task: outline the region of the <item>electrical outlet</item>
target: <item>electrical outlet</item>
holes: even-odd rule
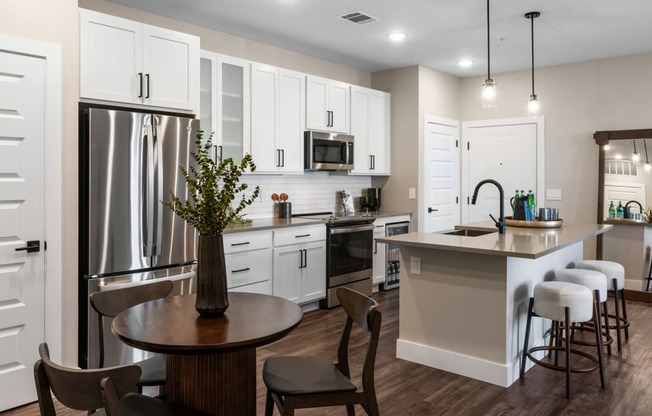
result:
[[[553,201],[561,201],[562,199],[561,193],[561,189],[547,189],[546,192],[546,200]]]
[[[416,199],[416,189],[414,188],[409,188],[409,194],[408,198],[412,200]]]
[[[411,256],[410,259],[410,273],[416,275],[420,275],[421,273],[421,257]]]

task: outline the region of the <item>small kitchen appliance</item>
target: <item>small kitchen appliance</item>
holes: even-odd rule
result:
[[[370,211],[379,211],[381,206],[381,188],[367,188],[367,204]]]

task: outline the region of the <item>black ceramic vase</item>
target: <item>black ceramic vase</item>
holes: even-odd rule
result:
[[[195,308],[200,315],[207,317],[221,315],[226,311],[229,305],[228,299],[223,238],[221,234],[216,236],[199,236],[198,247],[198,257],[196,273],[197,287],[197,294]]]

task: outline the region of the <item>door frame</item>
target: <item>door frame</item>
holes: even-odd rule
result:
[[[62,256],[62,166],[62,69],[61,46],[49,43],[8,35],[0,34],[0,50],[5,52],[33,56],[44,60],[45,64],[45,172],[44,182],[45,226],[43,239],[49,243],[45,254],[45,278],[44,339],[48,344],[52,359],[57,362],[61,362],[62,354]]]
[[[425,148],[426,144],[425,137],[428,123],[432,123],[457,128],[458,132],[458,139],[461,143],[461,132],[460,128],[461,124],[459,120],[445,118],[424,114],[421,132],[419,135],[419,140],[418,147],[420,156],[418,159],[418,185],[417,212],[418,232],[424,232],[426,220],[426,211],[424,208],[426,191],[425,187],[426,183],[425,176],[425,165],[424,158],[427,153]],[[458,180],[461,181],[461,160],[458,160],[460,169],[458,169]],[[457,216],[461,222],[461,210]],[[458,157],[461,152],[459,152]]]
[[[469,131],[473,128],[518,125],[536,124],[537,128],[536,158],[537,162],[536,170],[537,184],[536,183],[537,206],[541,207],[545,206],[545,116],[539,116],[537,117],[522,117],[472,121],[468,121],[462,122],[461,135],[461,149],[467,148],[469,141]],[[466,197],[469,201],[472,195],[472,191],[467,183],[469,174],[468,170],[469,156],[468,152],[461,151],[461,184],[460,191],[462,196],[461,200]],[[467,220],[469,213],[469,206],[470,202],[461,204],[461,216],[462,222]],[[505,190],[505,197],[509,197],[509,190]],[[506,217],[508,211],[506,206]]]

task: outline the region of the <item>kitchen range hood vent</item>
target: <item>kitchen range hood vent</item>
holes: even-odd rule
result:
[[[361,25],[371,23],[380,20],[368,14],[361,11],[353,11],[339,17],[355,24]]]

